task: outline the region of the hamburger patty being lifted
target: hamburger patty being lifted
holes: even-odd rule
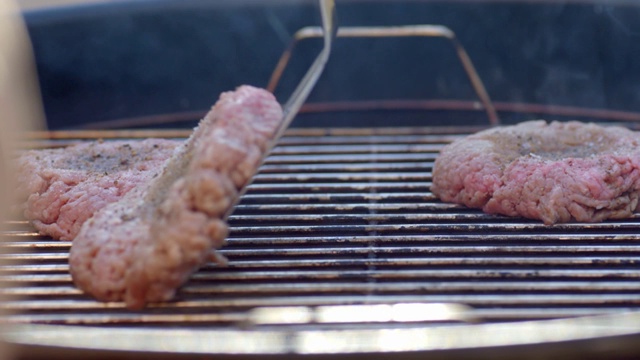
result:
[[[529,121],[517,125],[492,128],[456,141],[444,147],[434,164],[432,192],[443,201],[463,204],[470,207],[479,208],[488,213],[539,219],[548,224],[573,221],[592,222],[630,217],[637,209],[640,192],[640,134],[622,127],[606,127],[578,122],[561,122]]]
[[[181,142],[172,140],[150,139],[141,141],[97,141],[56,149],[32,150],[24,152],[17,160],[17,194],[23,202],[19,209],[42,235],[48,235],[55,239],[72,240],[78,232],[82,224],[98,210],[110,203],[117,201],[137,185],[148,182]]]
[[[120,200],[101,209],[83,225],[71,248],[70,261],[71,274],[76,285],[100,300],[107,301],[125,300],[129,308],[141,308],[148,302],[169,300],[190,275],[210,259],[214,250],[222,245],[228,231],[224,216],[234,204],[242,188],[248,183],[260,164],[282,120],[282,109],[270,92],[243,85],[234,92],[223,93],[216,104],[200,123],[192,135],[165,164],[159,175],[146,184],[136,187]]]

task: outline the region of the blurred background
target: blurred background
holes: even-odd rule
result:
[[[13,0],[0,0],[0,242],[5,240],[9,215],[15,187],[14,179],[10,176],[15,170],[12,163],[14,152],[18,145],[18,139],[24,131],[42,129],[44,125],[33,59],[26,30],[21,20],[19,8]],[[4,336],[0,341],[0,360],[8,359],[13,356],[13,350],[6,346]],[[0,263],[4,266],[6,259],[4,246],[0,246]],[[0,280],[0,303],[4,304],[5,295],[3,286],[4,282]],[[5,306],[0,306],[0,316],[5,317],[7,313]],[[2,320],[0,324],[0,331],[6,331],[6,321]]]
[[[265,87],[281,54],[291,42],[294,32],[304,26],[320,24],[314,0],[153,1],[127,1],[21,0],[34,48],[48,125],[52,130],[88,127],[192,126],[221,92],[245,83]],[[417,24],[441,24],[453,29],[468,52],[505,123],[535,118],[574,118],[592,120],[570,111],[549,115],[549,105],[634,112],[640,111],[640,63],[635,61],[640,52],[639,8],[629,1],[500,1],[338,0],[339,25],[344,26],[383,26]],[[364,115],[353,112],[333,112],[330,116],[307,113],[296,120],[293,126],[358,126],[472,123],[487,123],[483,112],[469,110],[477,99],[449,41],[441,38],[340,39],[321,81],[310,98],[311,103],[389,99],[425,99],[470,101],[458,111],[390,111]],[[321,40],[307,40],[297,46],[276,93],[283,103],[320,48]],[[141,121],[112,121],[152,116]],[[637,119],[637,115],[622,114],[628,118]],[[168,120],[166,114],[180,114]]]

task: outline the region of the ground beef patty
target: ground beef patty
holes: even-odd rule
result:
[[[456,141],[443,148],[434,165],[432,192],[443,201],[463,204],[475,208],[481,208],[488,213],[539,219],[548,224],[573,221],[592,222],[629,217],[637,209],[640,190],[640,134],[621,127],[606,127],[578,122],[561,122],[529,121],[517,125],[492,128]]]
[[[200,123],[192,135],[163,166],[158,176],[132,190],[120,200],[101,209],[83,225],[71,248],[70,269],[75,284],[101,301],[125,300],[129,308],[141,308],[148,302],[169,300],[192,273],[211,259],[212,252],[222,245],[227,233],[225,214],[234,204],[242,188],[248,183],[260,164],[282,120],[282,109],[272,94],[265,90],[243,85],[235,91],[223,93],[216,104]]]
[[[50,236],[56,239],[71,240],[75,237],[83,223],[99,209],[121,198],[130,190],[139,184],[147,182],[155,175],[181,141],[156,139],[146,140],[114,141],[98,141],[80,144],[64,148],[25,151],[18,159],[17,175],[18,181],[17,195],[23,202],[19,209],[41,234]]]

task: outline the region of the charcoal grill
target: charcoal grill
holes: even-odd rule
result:
[[[98,303],[73,287],[67,265],[70,243],[53,241],[36,233],[24,219],[9,221],[0,281],[6,284],[3,323],[10,325],[5,337],[26,356],[83,357],[87,356],[197,358],[209,355],[218,358],[384,358],[388,357],[450,359],[477,357],[494,358],[570,358],[630,356],[640,351],[637,345],[640,334],[640,217],[594,224],[576,223],[547,226],[535,221],[494,216],[437,200],[430,191],[432,165],[440,149],[451,141],[489,126],[427,126],[364,128],[290,128],[266,160],[229,220],[231,229],[227,244],[220,252],[230,260],[228,266],[206,265],[180,290],[175,302],[153,304],[143,311],[129,311],[120,303]],[[99,139],[186,138],[189,130],[143,130],[54,131],[34,134],[25,147],[54,147]],[[307,104],[301,112],[315,113],[339,110],[404,106],[423,108],[443,106],[427,100],[396,103],[361,103]],[[545,111],[561,115],[577,114],[622,121],[636,119],[636,113],[601,111],[591,112],[568,107],[544,107]],[[477,102],[443,104],[458,109],[484,109]],[[499,111],[519,111],[510,104],[494,103]],[[162,121],[186,118],[180,114],[155,118]]]
[[[561,342],[552,351],[589,351],[632,350],[637,337],[622,337],[640,332],[640,303],[638,218],[594,224],[569,224],[546,226],[537,222],[487,215],[455,205],[440,203],[429,191],[431,169],[440,147],[471,129],[413,128],[387,129],[290,129],[269,157],[230,219],[232,232],[222,253],[229,258],[229,267],[206,266],[180,291],[177,301],[133,313],[117,303],[104,304],[92,300],[73,287],[66,263],[70,244],[41,237],[24,221],[12,221],[2,277],[9,299],[3,306],[15,313],[4,320],[16,326],[10,338],[20,344],[89,349],[100,349],[257,355],[290,353],[413,352],[492,346],[525,345],[540,342]],[[44,134],[46,146],[98,138],[173,137],[187,136],[185,131],[55,132]],[[414,316],[385,318],[391,309],[362,306],[413,304]],[[578,348],[568,341],[579,341],[614,336],[618,341]],[[354,306],[340,316],[319,316],[319,312],[341,311],[339,306]],[[492,356],[503,354],[495,349]]]

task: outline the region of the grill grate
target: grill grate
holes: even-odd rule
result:
[[[565,224],[548,227],[537,222],[492,216],[451,204],[440,203],[429,191],[433,161],[443,145],[475,129],[422,127],[397,129],[291,129],[267,160],[229,221],[232,227],[227,246],[221,252],[230,259],[228,268],[208,265],[193,276],[174,302],[154,305],[143,311],[131,312],[118,303],[97,303],[72,286],[67,263],[70,243],[54,241],[40,236],[23,220],[10,221],[0,281],[4,281],[7,301],[1,305],[14,313],[3,320],[12,323],[144,327],[175,326],[185,328],[236,329],[256,307],[416,303],[454,303],[468,306],[464,319],[485,323],[607,314],[640,309],[640,271],[640,223],[637,218],[594,224]],[[94,138],[136,137],[136,132],[104,132],[53,134],[29,144],[35,146],[53,146]],[[372,324],[324,324],[305,322],[287,325],[291,329],[355,326],[377,326]],[[186,134],[158,130],[137,135],[174,136]]]

